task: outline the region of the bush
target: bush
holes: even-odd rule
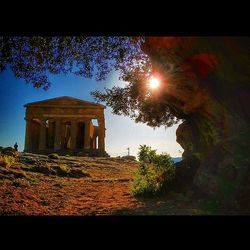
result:
[[[51,159],[59,159],[59,155],[56,153],[52,153],[47,156]]]
[[[139,149],[138,158],[140,162],[144,162],[151,163],[154,158],[155,158],[156,154],[156,150],[153,150],[150,146],[144,145],[140,145]]]
[[[132,183],[132,193],[135,195],[150,195],[158,193],[162,191],[164,187],[165,187],[174,179],[175,175],[175,167],[172,161],[170,156],[167,154],[156,155],[156,150],[152,150],[150,146],[142,145],[139,149],[138,157],[140,161],[140,165],[139,169],[135,172],[134,179]]]
[[[67,165],[63,164],[59,165],[53,166],[53,170],[55,170],[57,175],[62,176],[67,176],[69,172],[69,169]]]
[[[5,156],[0,156],[0,166],[7,168],[8,168],[15,163],[15,157],[7,155],[3,155]]]

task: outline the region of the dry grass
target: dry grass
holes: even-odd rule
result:
[[[21,162],[21,171],[25,173],[25,177],[21,178],[15,178],[12,172],[12,181],[4,178],[0,186],[0,214],[17,215],[101,215],[126,214],[194,214],[192,208],[198,208],[189,201],[175,201],[175,197],[159,197],[151,199],[140,199],[136,198],[131,194],[130,183],[133,178],[133,173],[138,167],[138,162],[128,162],[113,158],[98,158],[98,159],[86,157],[61,157],[57,160],[48,160],[48,156],[41,156],[29,154],[24,154],[20,156]],[[46,170],[42,173],[40,172],[43,166],[52,169],[54,165],[61,166],[67,164],[67,168],[61,167],[60,169],[64,172],[70,169],[72,174],[79,175],[83,177],[73,178],[67,175],[63,176],[52,174]],[[30,171],[34,167],[38,167],[39,171]],[[11,176],[5,172],[3,176]]]

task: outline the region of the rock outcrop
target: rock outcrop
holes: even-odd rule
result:
[[[231,206],[233,200],[236,207],[250,207],[250,159],[249,155],[250,149],[250,70],[250,38],[152,38],[148,37],[143,49],[148,55],[153,63],[153,67],[162,77],[162,82],[164,89],[159,97],[159,101],[165,101],[174,115],[184,121],[177,129],[177,141],[184,149],[183,157],[185,162],[194,157],[199,161],[199,166],[193,174],[193,184],[206,194],[218,200],[222,201],[223,205]],[[178,51],[178,47],[180,52],[180,58],[174,62],[170,60],[172,51]],[[169,60],[173,65],[172,72],[168,64]],[[180,73],[175,73],[178,69]]]

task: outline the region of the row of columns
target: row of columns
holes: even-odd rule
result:
[[[42,150],[46,149],[46,118],[39,118],[40,122],[39,145],[37,149]],[[97,119],[98,121],[98,149],[101,151],[105,151],[105,147],[104,142],[105,133],[104,118],[100,118],[102,119]],[[61,120],[56,118],[55,123],[54,146],[54,150],[60,150],[61,148]],[[31,150],[32,140],[31,132],[32,128],[32,119],[26,119],[26,127],[25,146],[25,150],[27,151]],[[78,122],[79,121],[71,119],[71,136],[70,149],[72,150],[76,149],[77,126]],[[90,149],[90,123],[91,119],[85,121],[84,144],[84,149]],[[49,119],[49,129],[51,129],[51,122]]]

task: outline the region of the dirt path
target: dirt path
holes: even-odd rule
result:
[[[76,178],[66,177],[60,177],[56,175],[51,175],[27,171],[25,171],[27,181],[16,185],[12,181],[2,180],[0,187],[0,214],[7,215],[131,215],[178,214],[199,214],[200,210],[193,207],[198,206],[190,200],[183,198],[178,201],[178,196],[169,194],[161,197],[146,199],[138,199],[131,195],[130,190],[130,182],[132,179],[133,173],[138,166],[138,163],[119,159],[111,158],[60,157],[60,160],[50,160],[45,156],[39,156],[28,154],[23,154],[20,167],[22,171],[30,168],[39,161],[39,164],[66,164],[71,167],[81,168],[89,173],[89,177]]]

